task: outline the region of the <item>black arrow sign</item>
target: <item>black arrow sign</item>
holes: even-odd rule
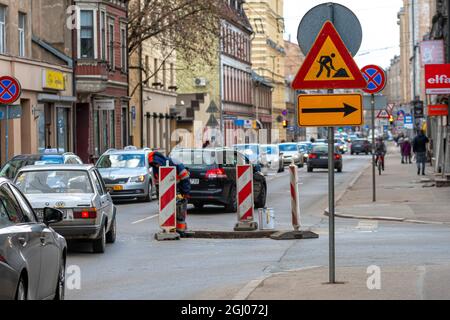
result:
[[[317,114],[324,113],[344,113],[344,117],[345,117],[357,111],[358,111],[358,109],[349,105],[345,103],[343,108],[308,108],[302,109],[302,113],[307,114],[314,114],[319,113]]]

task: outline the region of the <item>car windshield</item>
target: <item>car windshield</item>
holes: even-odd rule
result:
[[[277,155],[279,154],[278,150],[280,150],[275,146],[261,146],[261,150],[263,154],[264,153],[268,155]]]
[[[25,194],[54,194],[63,193],[70,194],[93,193],[92,187],[87,171],[63,170],[50,170],[48,171],[27,171],[19,173],[15,182],[18,188]]]
[[[96,166],[101,169],[110,168],[141,168],[145,166],[145,154],[114,154],[112,155],[105,155],[100,158]]]
[[[294,152],[298,151],[298,146],[295,144],[288,144],[284,145],[280,145],[279,147],[281,152]]]

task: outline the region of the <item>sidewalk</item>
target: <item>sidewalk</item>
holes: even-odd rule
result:
[[[441,300],[450,299],[450,266],[393,266],[381,268],[380,289],[369,289],[368,280],[374,273],[368,274],[366,268],[357,267],[337,268],[338,280],[344,284],[328,284],[328,271],[326,267],[315,268],[276,274],[265,279],[256,284],[254,290],[247,295],[246,299],[251,300],[425,300]],[[371,280],[369,284],[374,284]]]
[[[368,219],[425,223],[450,224],[450,188],[434,188],[432,168],[427,165],[427,176],[418,176],[416,163],[410,164],[402,164],[399,150],[393,143],[389,148],[384,171],[380,177],[376,171],[377,197],[377,203],[372,203],[372,166],[368,167],[351,187],[337,201],[336,216],[344,218]]]

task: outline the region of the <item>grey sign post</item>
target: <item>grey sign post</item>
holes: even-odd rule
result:
[[[325,22],[329,21],[333,24],[352,56],[356,55],[361,45],[362,39],[362,30],[361,25],[358,19],[352,11],[342,5],[330,2],[319,5],[313,8],[303,17],[298,29],[298,41],[302,52],[307,56],[315,42],[319,33],[322,29]],[[336,283],[335,270],[335,191],[334,160],[334,127],[328,127],[328,161],[329,173],[328,177],[329,187],[329,282],[332,284]],[[330,89],[327,93],[333,94],[334,90]]]
[[[334,3],[323,3],[313,8],[303,17],[298,29],[298,42],[302,51],[305,55],[309,52],[325,22],[330,21],[332,22],[350,53],[355,56],[359,50],[362,42],[362,27],[356,15],[348,8],[342,5]]]
[[[22,109],[20,105],[0,105],[0,120],[4,120],[6,121],[5,128],[5,152],[6,156],[5,158],[6,162],[8,160],[9,150],[9,120],[17,119],[21,118],[22,114]]]

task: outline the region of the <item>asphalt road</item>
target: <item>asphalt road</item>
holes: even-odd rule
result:
[[[79,266],[81,271],[81,290],[66,290],[66,299],[231,299],[249,282],[271,273],[313,266],[328,266],[328,219],[323,216],[323,211],[328,205],[328,176],[326,170],[307,174],[306,169],[300,169],[301,222],[304,227],[311,228],[321,235],[318,240],[277,241],[266,239],[234,240],[187,239],[171,242],[157,242],[153,236],[158,230],[157,201],[150,203],[122,204],[118,206],[118,235],[116,244],[108,245],[105,254],[92,254],[90,245],[81,243],[71,244],[67,264]],[[368,222],[338,219],[336,223],[337,266],[350,266],[428,264],[450,264],[450,228],[439,226]],[[277,229],[290,229],[290,207],[289,178],[287,172],[268,177],[268,195],[267,206],[275,209]],[[194,230],[232,231],[237,215],[224,213],[221,207],[206,207],[199,211],[190,208],[188,219],[188,228]],[[370,157],[344,156],[344,172],[336,175],[336,194],[343,190],[370,161]]]

